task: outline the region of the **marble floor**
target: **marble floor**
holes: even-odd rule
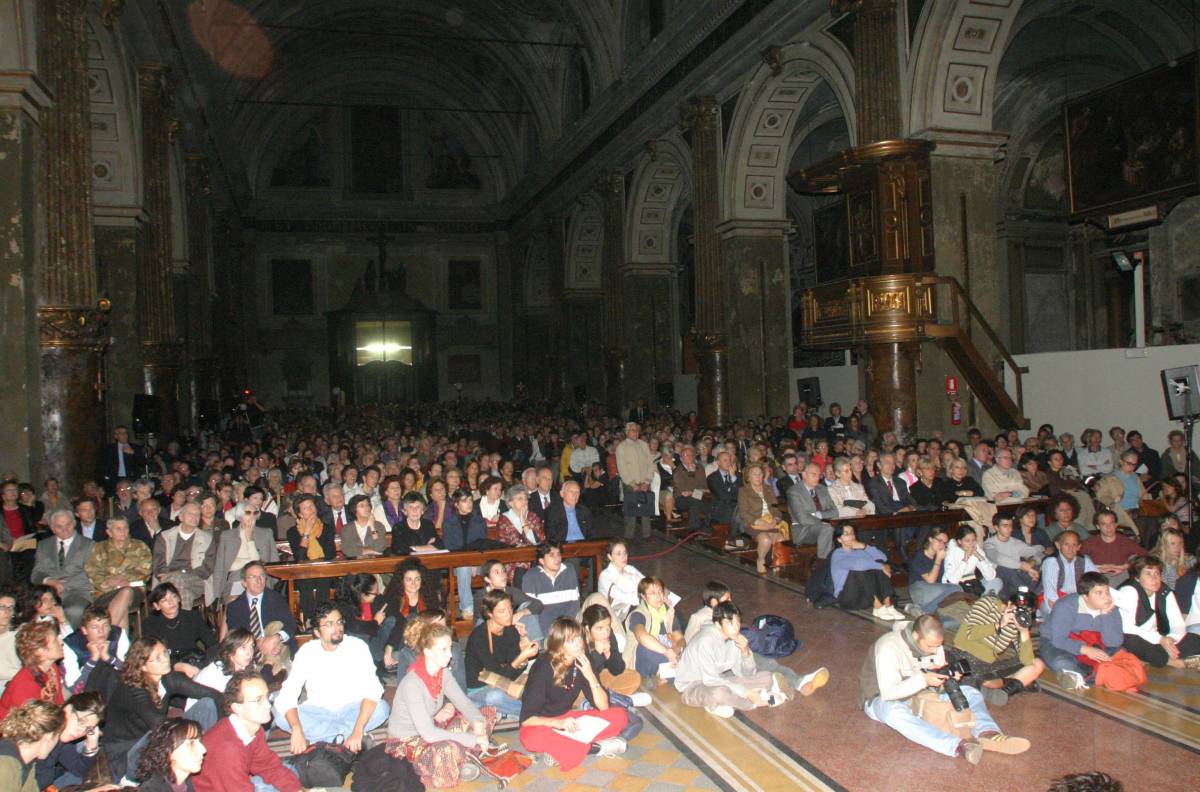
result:
[[[798,582],[774,575],[762,577],[736,559],[658,535],[631,543],[632,562],[644,573],[661,576],[683,599],[679,606],[683,619],[699,606],[699,590],[708,579],[726,582],[746,617],[772,612],[791,620],[804,647],[780,662],[801,673],[824,665],[832,671],[829,684],[812,697],[722,720],[681,704],[672,687],[659,688],[650,707],[641,710],[647,725],[622,758],[590,759],[570,773],[536,764],[510,785],[521,790],[630,790],[634,792],[683,792],[700,789],[743,790],[885,790],[889,792],[983,789],[992,792],[1044,790],[1053,778],[1069,773],[1102,770],[1123,781],[1127,790],[1200,790],[1200,675],[1183,671],[1154,671],[1144,692],[1134,695],[1097,691],[1067,692],[1046,680],[1043,692],[1020,696],[992,713],[1005,733],[1030,738],[1034,747],[1019,757],[987,753],[979,766],[944,757],[913,744],[863,715],[859,702],[859,673],[866,651],[890,626],[865,614],[810,608]],[[602,529],[619,530],[619,521],[609,514],[600,520]],[[494,789],[496,785],[475,781],[461,789]],[[518,748],[515,731],[496,736]]]

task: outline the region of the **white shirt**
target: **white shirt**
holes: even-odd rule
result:
[[[1094,475],[1111,473],[1113,469],[1113,461],[1111,453],[1103,448],[1094,452],[1082,448],[1077,451],[1080,475],[1085,478]]]
[[[946,554],[943,563],[943,569],[942,582],[957,584],[963,580],[972,578],[977,569],[984,581],[991,580],[996,577],[996,567],[977,546],[974,553],[967,557],[957,541],[951,541],[947,546]]]
[[[226,672],[223,665],[220,661],[214,661],[200,670],[193,679],[194,682],[219,691],[224,691],[228,682],[232,675]],[[189,708],[195,703],[197,699],[188,698],[185,704],[185,709]]]
[[[61,542],[61,544],[64,561],[69,554],[70,549],[78,533],[72,535],[69,539],[61,540],[54,536],[55,543],[54,550],[57,558],[57,556]]]
[[[643,574],[632,565],[628,563],[619,573],[615,565],[609,564],[601,573],[598,580],[598,592],[606,596],[612,605],[620,605],[627,606],[626,611],[638,605],[639,601],[637,590],[639,582],[644,578]]]
[[[1138,636],[1152,644],[1157,645],[1163,636],[1158,633],[1156,615],[1152,612],[1151,617],[1140,625],[1136,624],[1138,597],[1136,589],[1131,586],[1123,586],[1112,591],[1113,598],[1120,612],[1124,634]],[[1170,631],[1168,636],[1177,642],[1183,638],[1186,633],[1186,627],[1182,613],[1174,596],[1168,592],[1165,601]],[[1151,608],[1155,603],[1155,597],[1150,597]]]
[[[1061,590],[1066,594],[1076,593],[1076,583],[1074,575],[1074,560],[1067,562],[1057,556],[1047,556],[1042,562],[1040,572],[1040,578],[1047,583],[1043,588],[1044,610],[1047,614],[1059,597],[1058,590],[1051,590],[1050,582],[1057,579],[1059,561],[1063,563]],[[1095,565],[1089,557],[1083,555],[1084,572],[1097,571]]]
[[[346,635],[341,643],[332,651],[326,651],[318,639],[310,640],[299,649],[294,658],[292,668],[276,699],[276,707],[280,714],[297,707],[301,691],[306,693],[308,703],[319,708],[336,711],[350,704],[369,699],[379,701],[385,692],[376,675],[376,667],[367,644],[357,637]]]
[[[589,445],[582,448],[574,448],[570,458],[569,467],[572,472],[579,473],[586,471],[591,465],[600,462],[598,451],[595,447]]]
[[[63,654],[64,680],[67,688],[73,687],[79,680],[82,672],[77,654],[67,646]],[[116,649],[116,659],[123,662],[130,645],[128,634],[127,630],[121,630]]]

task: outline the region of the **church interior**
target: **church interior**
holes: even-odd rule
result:
[[[824,416],[862,400],[894,442],[1018,431],[1022,441],[1042,422],[1079,434],[1086,426],[1134,425],[1158,448],[1179,424],[1165,408],[1161,371],[1200,363],[1200,0],[0,0],[0,468],[41,491],[48,478],[70,496],[82,491],[119,426],[158,448],[219,436],[251,395],[271,413],[383,415],[390,405],[545,403],[564,414],[626,418],[636,408],[716,430],[786,421],[801,402]],[[534,765],[510,784],[517,790],[776,790],[1045,789],[1057,776],[1103,770],[1132,790],[1200,788],[1200,701],[1195,670],[1151,668],[1141,693],[1065,689],[1052,678],[993,713],[1005,730],[1033,742],[1024,756],[987,756],[979,766],[927,751],[864,715],[858,692],[861,659],[892,626],[863,610],[813,609],[801,574],[754,574],[753,558],[711,551],[660,524],[629,544],[641,570],[668,580],[694,612],[705,580],[726,580],[745,614],[777,613],[792,621],[804,647],[780,662],[795,671],[827,666],[831,682],[814,696],[720,720],[685,705],[670,684],[657,691],[623,757],[591,759],[571,771]],[[600,530],[620,534],[619,505]],[[270,745],[286,757],[287,734],[273,733]],[[520,749],[515,730],[496,736]]]

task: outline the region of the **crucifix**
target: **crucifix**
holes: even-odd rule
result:
[[[378,263],[380,278],[380,288],[384,291],[397,291],[402,293],[406,292],[406,274],[403,261],[395,273],[387,272],[387,246],[389,239],[384,230],[384,225],[380,223],[375,240],[378,247]]]

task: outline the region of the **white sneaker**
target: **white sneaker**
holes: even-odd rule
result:
[[[652,698],[648,692],[639,691],[634,693],[629,697],[632,703],[636,707],[644,707],[649,706],[652,702]]]
[[[826,667],[822,667],[814,671],[809,673],[800,678],[796,686],[797,690],[804,696],[808,696],[825,685],[829,681],[830,673]]]
[[[909,619],[909,617],[899,611],[893,606],[888,605],[882,609],[884,612],[889,614],[891,619],[897,621]]]
[[[874,618],[886,621],[892,621],[891,617],[885,613],[885,609],[881,607],[872,609],[872,615]]]
[[[715,716],[721,718],[732,718],[735,712],[733,707],[729,705],[718,705],[714,707],[705,707],[706,711]]]
[[[909,603],[904,606],[903,612],[910,618],[916,619],[923,615],[924,613],[919,606],[914,603]]]
[[[906,618],[889,606],[877,608],[872,610],[872,614],[875,618],[886,621],[894,621]]]
[[[625,753],[627,749],[627,744],[625,740],[619,737],[613,737],[598,741],[599,751],[597,756],[601,758],[617,756]]]

